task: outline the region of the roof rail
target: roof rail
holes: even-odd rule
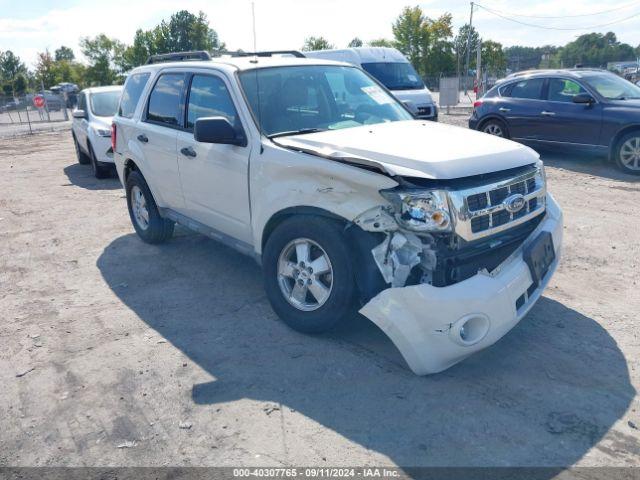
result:
[[[197,60],[211,60],[211,55],[206,51],[187,51],[185,52],[177,52],[162,54],[151,55],[147,60],[146,64],[150,64],[168,62],[176,61]]]
[[[297,58],[306,58],[304,54],[296,50],[281,50],[269,51],[247,52],[241,50],[235,51],[228,51],[223,50],[214,52],[214,56],[220,56],[227,55],[233,57],[246,57],[250,56],[265,57],[270,57],[276,55],[289,55],[293,56]]]

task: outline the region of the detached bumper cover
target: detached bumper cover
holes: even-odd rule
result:
[[[515,252],[492,273],[481,272],[466,280],[447,287],[436,287],[426,284],[383,290],[359,311],[372,321],[387,334],[399,350],[413,372],[422,375],[443,371],[474,353],[488,347],[500,339],[524,317],[540,297],[559,263],[562,244],[562,212],[552,196],[548,194],[546,216],[537,228]],[[533,281],[528,267],[523,258],[523,249],[543,231],[548,231],[552,235],[556,258],[539,286],[533,290]],[[482,334],[482,338],[472,344],[461,343],[458,331],[468,318],[479,318],[488,323],[488,330]]]

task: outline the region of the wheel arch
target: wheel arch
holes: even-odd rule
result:
[[[288,207],[273,214],[266,223],[262,231],[260,247],[262,252],[270,235],[272,234],[275,229],[287,219],[299,215],[305,215],[321,217],[333,219],[343,223],[346,226],[349,222],[349,220],[334,213],[318,207],[310,206],[297,206],[293,207]]]
[[[634,123],[636,124],[627,125],[622,128],[613,136],[609,146],[609,155],[608,157],[609,161],[615,161],[615,155],[617,147],[620,141],[623,137],[629,133],[636,131],[640,131],[640,123]]]
[[[486,124],[488,122],[492,120],[497,120],[504,124],[505,128],[507,129],[507,133],[509,133],[509,126],[507,121],[501,116],[497,114],[492,113],[487,115],[481,119],[478,123],[478,131],[482,131],[482,130]]]

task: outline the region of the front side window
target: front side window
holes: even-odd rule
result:
[[[564,102],[570,103],[573,101],[573,97],[579,94],[587,93],[583,87],[574,81],[566,79],[552,78],[549,81],[548,93],[547,97],[549,101]]]
[[[111,117],[115,115],[120,97],[121,91],[111,91],[107,92],[93,93],[90,98],[91,111],[95,116],[104,117]]]
[[[640,87],[628,81],[613,74],[600,74],[585,78],[586,83],[592,87],[604,98],[610,100],[640,99]]]
[[[237,126],[238,120],[237,113],[230,95],[225,84],[219,77],[207,75],[194,75],[191,83],[187,111],[187,129],[193,129],[196,119],[203,117],[225,117],[232,125]]]
[[[304,66],[276,67],[251,70],[240,73],[240,80],[253,114],[261,130],[270,136],[287,133],[313,130],[318,131],[355,127],[362,125],[413,119],[411,115],[402,105],[362,71],[354,67],[332,66],[328,65],[320,66]]]
[[[129,76],[125,84],[118,111],[119,115],[126,118],[132,118],[139,100],[150,76],[150,73],[140,73]]]
[[[147,116],[147,120],[152,122],[159,123],[169,126],[182,126],[182,97],[185,81],[185,74],[181,73],[168,73],[162,74],[156,83],[149,97]]]
[[[412,90],[424,88],[424,83],[410,63],[398,62],[394,63],[388,62],[379,62],[375,63],[363,63],[362,68],[383,84],[390,90]]]
[[[544,83],[544,79],[540,78],[536,78],[534,79],[522,80],[509,85],[501,92],[503,96],[514,98],[540,100],[542,97],[542,90]]]

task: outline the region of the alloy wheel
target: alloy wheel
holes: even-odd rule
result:
[[[632,137],[624,142],[620,149],[620,163],[629,170],[640,171],[640,137]]]
[[[138,225],[142,230],[146,230],[149,225],[149,213],[147,207],[146,199],[141,189],[136,185],[134,185],[131,190],[131,199],[133,215],[135,220]]]
[[[280,289],[285,299],[293,306],[302,311],[314,311],[321,307],[330,296],[333,285],[333,269],[328,255],[320,245],[312,240],[305,238],[298,238],[288,243],[283,249],[278,260],[277,273]]]
[[[483,132],[492,135],[500,137],[504,137],[504,133],[503,130],[500,125],[499,125],[495,123],[490,123],[484,127]]]

